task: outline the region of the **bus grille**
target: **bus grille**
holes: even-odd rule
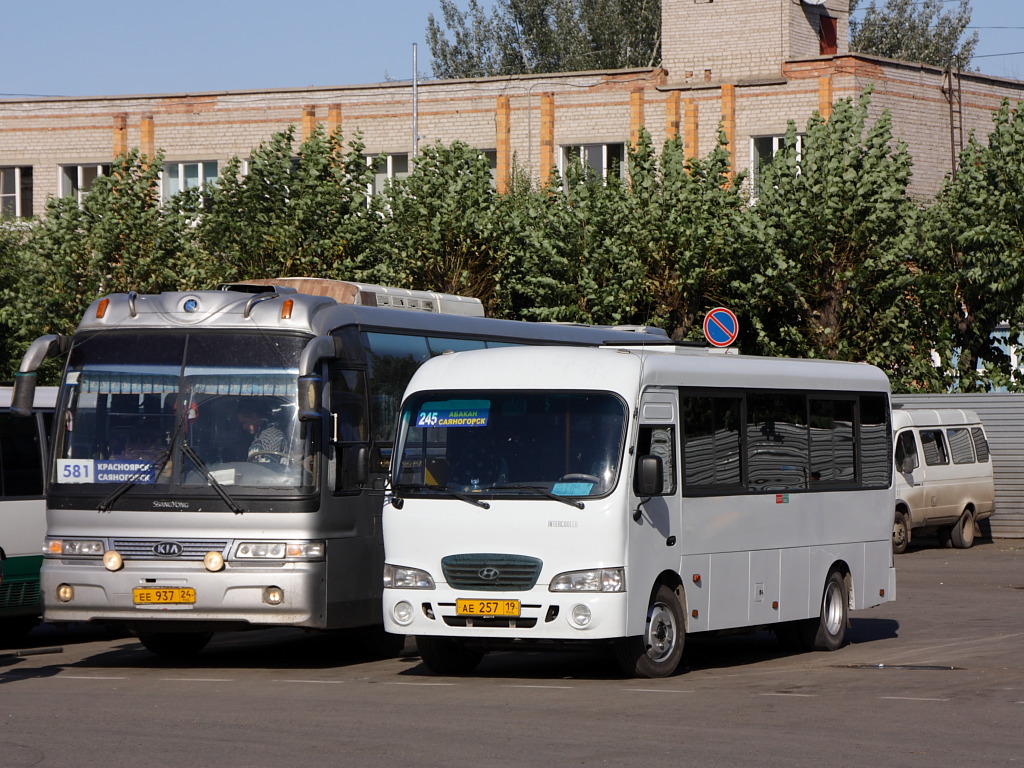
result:
[[[38,580],[32,581],[12,581],[0,584],[0,608],[13,608],[30,607],[38,605],[40,601],[40,585]]]
[[[224,540],[200,540],[157,538],[150,539],[113,539],[114,549],[126,560],[164,560],[187,561],[202,561],[208,552],[213,551],[225,554],[228,542]],[[174,543],[181,545],[181,554],[157,554],[156,545]]]
[[[539,559],[525,556],[505,554],[462,554],[449,556],[442,559],[442,569],[445,579],[450,586],[460,589],[468,589],[485,591],[512,590],[530,590],[536,584],[543,564]]]

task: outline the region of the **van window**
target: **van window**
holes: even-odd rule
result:
[[[897,441],[895,452],[896,467],[902,472],[910,472],[918,467],[920,463],[918,455],[917,443],[913,431],[906,431],[899,434]]]
[[[948,457],[943,436],[941,430],[925,430],[921,429],[920,433],[922,448],[926,464],[930,466],[941,465],[945,465],[949,463]]]
[[[947,435],[951,455],[954,464],[964,464],[975,463],[973,443],[969,430],[965,427],[947,428]]]
[[[983,430],[979,427],[971,427],[971,434],[977,456],[978,462],[985,463],[989,461],[990,452],[986,437]]]

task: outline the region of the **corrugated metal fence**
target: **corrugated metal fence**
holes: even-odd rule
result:
[[[996,511],[990,521],[992,538],[1024,538],[1024,394],[992,393],[993,394],[892,395],[894,407],[901,406],[909,408],[964,408],[977,412],[984,424],[992,452],[996,497]]]

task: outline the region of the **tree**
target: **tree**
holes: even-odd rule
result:
[[[868,126],[869,88],[855,104],[849,99],[836,103],[828,122],[815,112],[798,147],[796,127],[790,122],[784,147],[761,171],[756,209],[765,226],[765,248],[760,263],[751,265],[743,305],[750,314],[753,336],[742,336],[744,351],[796,357],[815,357],[868,362],[884,368],[897,387],[930,390],[938,377],[929,359],[938,331],[928,312],[924,312],[917,264],[917,212],[907,192],[912,163],[904,144],[893,139],[888,111]]]
[[[884,0],[881,7],[876,6],[876,0],[870,0],[861,21],[851,17],[859,4],[859,0],[851,0],[850,50],[900,60],[920,62],[942,67],[950,66],[968,69],[979,39],[976,31],[964,37],[972,15],[970,0],[960,0],[955,8],[943,13],[943,0]]]
[[[366,274],[366,280],[402,287],[431,290],[477,297],[490,311],[496,284],[499,280],[504,260],[504,227],[499,210],[499,196],[492,186],[487,156],[463,142],[455,141],[450,146],[436,145],[423,148],[409,177],[394,179],[373,201],[373,212],[382,223],[378,236],[368,247],[366,262],[374,265]]]
[[[1,316],[21,350],[36,336],[46,333],[72,333],[88,304],[106,293],[130,291],[148,292],[204,286],[207,279],[190,241],[191,236],[176,207],[159,204],[158,181],[162,158],[147,159],[135,151],[114,160],[110,174],[97,178],[80,205],[75,198],[50,198],[46,217],[30,228],[19,250],[17,279],[5,287]]]
[[[177,203],[194,213],[196,220],[196,240],[223,281],[307,274],[352,279],[365,268],[364,254],[379,224],[368,208],[367,190],[373,180],[373,167],[367,164],[358,135],[346,148],[340,131],[328,136],[320,127],[296,149],[293,128],[276,134],[249,155],[247,173],[241,173],[241,161],[236,157],[229,162],[214,187],[207,190],[192,190]]]
[[[993,117],[994,127],[985,145],[972,137],[961,155],[955,179],[948,179],[926,218],[929,250],[934,256],[928,271],[941,288],[939,295],[945,298],[935,314],[944,319],[944,333],[935,348],[950,376],[946,386],[962,391],[981,391],[1002,386],[1018,391],[1024,390],[1024,381],[994,332],[1005,322],[1013,332],[1005,342],[1019,347],[1019,331],[1024,323],[1024,137],[1024,102],[1013,111],[1005,101]]]
[[[470,0],[465,11],[460,10],[455,0],[441,0],[442,22],[428,14],[427,40],[433,59],[434,77],[450,78],[656,66],[660,61],[660,35],[661,13],[660,0],[499,0],[489,15],[478,0]]]

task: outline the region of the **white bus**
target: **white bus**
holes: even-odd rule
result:
[[[38,389],[35,407],[28,418],[19,418],[10,413],[12,389],[0,386],[0,555],[2,559],[3,579],[0,585],[0,647],[18,642],[35,626],[41,614],[40,587],[40,569],[45,528],[45,470],[56,388],[48,387]]]
[[[438,674],[466,674],[474,669],[488,649],[521,648],[531,643],[609,642],[626,673],[646,677],[670,676],[679,664],[686,634],[767,626],[798,648],[832,650],[845,644],[849,612],[896,598],[891,536],[893,502],[889,384],[881,370],[864,364],[748,357],[682,348],[617,347],[613,349],[518,348],[443,355],[418,369],[407,390],[395,450],[391,501],[384,514],[385,565],[384,612],[387,631],[416,636],[424,664]]]
[[[600,344],[611,339],[666,339],[665,334],[486,319],[476,299],[332,281],[284,279],[223,286],[223,290],[109,295],[90,306],[73,337],[41,337],[27,352],[16,381],[15,408],[28,411],[36,368],[49,354],[67,358],[58,403],[48,496],[46,549],[42,567],[44,618],[50,622],[99,622],[126,625],[154,653],[178,657],[201,650],[214,631],[253,627],[368,628],[358,634],[383,653],[405,640],[383,634],[381,612],[382,538],[380,520],[398,407],[406,384],[419,364],[440,352],[516,344]]]

